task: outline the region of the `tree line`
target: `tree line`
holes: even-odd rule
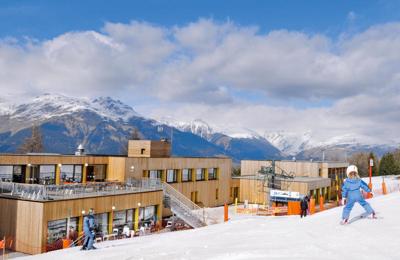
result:
[[[396,150],[392,152],[388,152],[379,159],[374,153],[370,152],[364,152],[354,153],[349,159],[349,163],[357,166],[359,171],[359,175],[362,177],[369,177],[369,161],[371,157],[374,161],[374,165],[372,168],[372,176],[393,175],[400,175],[400,149],[396,149]]]

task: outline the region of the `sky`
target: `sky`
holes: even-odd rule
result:
[[[185,1],[39,1],[15,1],[2,0],[0,6],[0,100],[19,102],[44,93],[55,93],[78,97],[110,96],[125,102],[143,115],[158,119],[169,118],[180,121],[189,121],[200,118],[215,128],[229,132],[252,130],[261,135],[278,131],[300,134],[307,132],[320,142],[341,136],[352,136],[375,143],[399,143],[398,130],[400,126],[400,72],[400,1]]]

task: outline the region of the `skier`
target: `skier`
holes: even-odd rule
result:
[[[300,203],[301,211],[301,219],[304,215],[305,218],[307,214],[308,204],[308,198],[307,196],[303,198]]]
[[[89,209],[89,213],[84,219],[84,233],[85,239],[81,250],[87,250],[96,249],[93,245],[94,241],[95,231],[95,226],[94,211],[91,207],[91,209]]]
[[[353,207],[355,202],[358,202],[365,210],[368,215],[372,214],[372,217],[375,218],[375,212],[367,201],[363,197],[360,191],[360,188],[367,192],[371,192],[371,191],[365,182],[361,180],[358,174],[358,168],[354,165],[349,165],[346,172],[348,178],[345,181],[342,186],[343,205],[344,203],[345,207],[343,208],[342,219],[342,224],[347,224],[349,219],[350,213]]]

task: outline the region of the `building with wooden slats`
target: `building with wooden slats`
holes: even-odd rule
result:
[[[172,213],[163,206],[163,194],[161,186],[154,186],[153,179],[167,183],[198,205],[206,207],[213,207],[232,202],[234,198],[230,192],[232,162],[230,158],[220,157],[205,158],[189,157],[171,157],[170,153],[171,145],[166,141],[130,140],[128,147],[128,156],[116,156],[88,155],[80,152],[75,155],[45,154],[0,154],[0,237],[6,236],[14,240],[13,250],[31,254],[42,253],[59,247],[60,239],[67,235],[70,226],[81,233],[83,217],[91,207],[95,210],[99,231],[108,236],[125,226],[135,231],[142,225],[160,223],[162,216],[167,216]],[[139,182],[153,182],[150,186]]]

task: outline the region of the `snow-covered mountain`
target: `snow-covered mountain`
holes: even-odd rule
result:
[[[131,117],[140,115],[137,113],[130,107],[118,100],[114,100],[109,97],[102,97],[91,100],[80,98],[68,97],[63,95],[45,94],[36,97],[26,103],[14,106],[12,109],[9,109],[8,113],[11,119],[15,119],[33,121],[40,121],[47,120],[51,118],[70,114],[81,111],[91,111],[105,118],[115,120],[123,120],[125,121]]]
[[[306,131],[308,132],[298,134],[298,133],[282,131],[277,131],[279,132],[267,133],[265,136],[266,139],[286,155],[295,155],[304,150],[312,147],[312,136],[311,131]]]
[[[184,122],[171,118],[162,118],[158,120],[146,118],[140,115],[131,107],[118,100],[107,97],[100,97],[92,100],[52,94],[46,94],[20,104],[14,104],[6,100],[0,100],[0,152],[14,152],[30,133],[31,126],[35,124],[40,126],[43,132],[46,147],[48,152],[73,153],[77,144],[82,143],[86,146],[87,150],[93,153],[119,154],[124,152],[127,141],[133,129],[137,129],[142,137],[150,139],[169,138],[173,134],[173,151],[175,155],[190,156],[213,156],[220,155],[232,157],[235,162],[245,159],[278,159],[295,157],[305,159],[313,158],[320,159],[322,154],[329,154],[325,151],[336,151],[334,156],[342,155],[344,150],[349,154],[359,151],[375,151],[380,155],[384,152],[395,149],[397,145],[376,144],[371,138],[350,134],[320,140],[315,138],[312,132],[298,133],[282,131],[266,134],[265,138],[251,129],[234,126],[222,126],[211,125],[199,118],[189,122]]]

